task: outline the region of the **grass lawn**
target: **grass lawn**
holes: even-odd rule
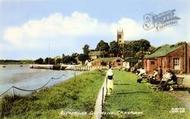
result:
[[[37,93],[33,93],[32,95],[25,97],[15,96],[14,98],[12,97],[6,97],[1,101],[0,110],[1,117],[0,118],[7,117],[5,118],[26,119],[45,119],[72,118],[79,118],[83,119],[85,118],[89,118],[93,117],[88,115],[80,116],[66,115],[60,117],[60,113],[63,109],[66,112],[89,112],[94,111],[94,108],[98,92],[104,80],[105,74],[104,72],[96,71],[91,71],[93,72],[88,72],[81,74],[75,78],[70,79],[48,89],[41,90],[41,91]]]
[[[128,72],[122,71],[117,71],[114,71],[115,78],[114,82],[114,86],[113,93],[108,97],[106,97],[106,100],[104,106],[104,112],[114,112],[119,115],[109,115],[107,114],[102,117],[108,119],[111,119],[121,118],[134,119],[190,119],[190,114],[188,109],[185,109],[185,113],[170,113],[170,110],[176,108],[180,110],[181,108],[185,108],[183,103],[178,100],[174,97],[170,95],[166,92],[155,91],[151,88],[149,84],[145,83],[136,83],[137,76],[134,74]],[[139,115],[129,114],[122,114],[117,113],[118,111],[125,112],[132,112],[130,111],[137,112],[141,112],[144,113]]]

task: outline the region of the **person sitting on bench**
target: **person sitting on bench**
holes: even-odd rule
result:
[[[155,69],[153,75],[150,77],[149,82],[152,84],[157,84],[161,81],[158,82],[158,71],[159,70]]]
[[[145,72],[144,68],[140,68],[138,71],[140,72],[138,74],[139,78],[137,79],[137,83],[141,83],[146,74],[146,70]]]
[[[178,84],[177,83],[177,77],[174,72],[173,73],[170,69],[171,78],[168,80],[167,81],[167,85],[171,86],[170,87],[170,91],[173,91],[172,85]]]
[[[163,77],[160,82],[161,83],[159,83],[162,89],[165,90],[167,88],[167,84],[168,80],[170,80],[172,76],[170,69],[166,70],[166,72],[163,76]]]

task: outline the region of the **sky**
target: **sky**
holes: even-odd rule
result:
[[[190,34],[187,33],[190,31],[190,0],[118,0],[48,0],[0,0],[0,59],[36,59],[40,57],[44,58],[51,56],[51,57],[60,56],[63,54],[68,55],[75,52],[82,53],[82,48],[85,44],[89,44],[90,48],[91,49],[95,48],[97,43],[102,40],[109,42],[116,40],[117,29],[123,29],[125,38],[126,41],[132,40],[147,39],[155,47],[166,44],[174,44],[178,42],[185,41],[190,42]],[[147,30],[143,29],[143,25],[145,22],[143,18],[145,14],[157,14],[175,9],[175,16],[180,17],[177,24],[173,25],[167,26],[158,31],[155,29]]]

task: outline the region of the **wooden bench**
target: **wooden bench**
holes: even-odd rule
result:
[[[177,77],[177,84],[172,85],[173,88],[181,89],[182,88],[183,89],[184,88],[184,84],[183,83],[184,77]]]
[[[170,87],[168,86],[171,86],[175,89],[184,89],[184,84],[183,83],[184,77],[177,77],[177,84],[168,84],[167,83],[166,81],[165,84],[167,84],[167,85],[166,88],[166,89]],[[156,85],[152,88],[154,89],[159,90],[163,90],[165,89],[161,86],[163,85],[157,84],[159,85]]]

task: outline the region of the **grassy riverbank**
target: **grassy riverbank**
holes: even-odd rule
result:
[[[115,112],[119,115],[105,115],[104,118],[109,119],[123,118],[132,119],[184,119],[189,119],[190,115],[189,110],[185,109],[185,113],[179,113],[181,112],[175,113],[170,113],[171,110],[175,111],[175,109],[180,109],[178,110],[179,112],[181,108],[185,108],[184,104],[178,100],[174,97],[170,95],[166,92],[159,92],[155,91],[152,89],[150,87],[147,83],[136,83],[137,78],[135,74],[129,73],[122,71],[115,71],[114,89],[112,94],[108,97],[106,99],[104,107],[104,111],[107,112]],[[137,112],[143,112],[143,114],[137,115],[126,114],[126,115],[117,113],[118,111],[125,112],[132,112],[130,111]]]
[[[1,108],[0,112],[4,112],[0,115],[2,115],[8,118],[12,118],[17,119],[24,118],[28,119],[35,118],[44,118],[42,119],[50,118],[54,119],[59,118],[64,118],[65,116],[68,118],[74,118],[74,116],[67,116],[69,115],[60,116],[60,112],[63,110],[65,112],[89,112],[94,111],[95,101],[96,103],[96,97],[101,86],[104,80],[103,80],[105,75],[104,72],[96,71],[91,71],[93,72],[88,72],[81,74],[78,76],[52,87],[48,89],[41,90],[41,91],[37,93],[33,93],[32,95],[25,97],[21,97],[17,96],[13,97],[5,97],[1,102]],[[92,116],[88,116],[87,115],[83,116],[79,116],[76,118],[89,118]]]

